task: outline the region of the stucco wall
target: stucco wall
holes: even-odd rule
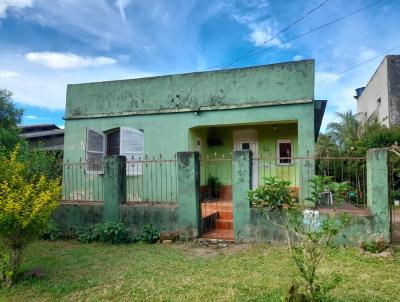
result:
[[[128,114],[132,112],[140,113],[150,111],[157,112],[161,110],[179,110],[228,105],[251,104],[271,104],[275,103],[292,101],[312,102],[314,95],[314,60],[307,60],[245,68],[154,77],[138,79],[82,84],[68,85],[67,92],[66,118],[77,118],[95,115],[99,116]]]
[[[361,95],[357,101],[357,113],[366,113],[368,117],[373,114],[376,110],[379,119],[384,125],[389,126],[389,106],[388,81],[388,71],[387,58],[385,58],[376,71],[368,83]],[[381,103],[378,109],[378,99],[381,99]]]
[[[390,107],[389,119],[390,125],[400,125],[400,56],[388,56],[388,74],[389,80],[388,84],[389,88],[389,109]]]

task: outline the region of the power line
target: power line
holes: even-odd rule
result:
[[[326,27],[338,22],[349,17],[354,15],[375,5],[385,0],[378,0],[366,6],[360,8],[342,16],[329,22],[322,25],[314,28],[308,31],[293,37],[285,41],[261,50],[261,51],[256,52],[254,51],[234,60],[229,63],[226,63],[218,66],[223,66],[222,70],[223,69],[224,69],[231,66],[235,63],[244,59],[267,52],[271,49],[284,45],[290,42],[305,36]]]
[[[234,60],[234,61],[239,60],[247,55],[252,53],[256,51],[268,43],[272,41],[276,38],[283,33],[288,30],[296,24],[303,20],[314,12],[319,9],[323,6],[328,2],[331,0],[326,0],[313,8],[304,15],[294,21],[270,38],[264,41],[259,45],[250,50],[246,55]],[[206,69],[215,69],[221,67],[223,67],[228,64],[231,64],[231,62],[227,62],[227,63],[220,64]]]
[[[396,49],[400,48],[400,45],[397,45],[397,46],[390,49],[371,58],[354,65],[347,69],[335,74],[334,76],[327,78],[316,83],[316,84],[320,84],[324,82],[329,81],[333,79],[335,79],[342,74],[343,74],[356,68],[369,62],[374,60],[391,52]]]

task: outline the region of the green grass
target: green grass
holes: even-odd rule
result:
[[[82,244],[72,241],[48,242],[40,241],[32,245],[27,251],[23,268],[44,267],[47,276],[42,279],[32,279],[23,281],[13,288],[0,290],[0,301],[279,301],[281,295],[285,293],[294,280],[300,280],[285,247],[264,245],[243,246],[239,245],[217,250],[193,244],[153,245],[134,244],[126,245]],[[337,283],[332,292],[335,301],[400,301],[400,253],[396,252],[395,257],[391,259],[377,259],[360,255],[357,249],[330,249],[321,267],[320,276],[328,283]]]

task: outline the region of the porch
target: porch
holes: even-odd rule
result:
[[[196,127],[190,130],[190,147],[192,151],[198,151],[200,155],[200,195],[203,238],[233,240],[234,235],[233,228],[232,185],[232,151],[239,150],[251,150],[253,155],[252,174],[252,189],[264,182],[265,177],[275,176],[291,181],[296,197],[298,196],[299,176],[294,163],[290,158],[297,155],[298,127],[297,122],[287,122],[238,125]]]

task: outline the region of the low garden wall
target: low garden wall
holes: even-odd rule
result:
[[[177,204],[149,204],[145,203],[141,204],[135,204],[128,204],[120,205],[120,221],[129,227],[133,234],[138,234],[145,224],[151,224],[157,229],[162,232],[171,232],[183,229],[178,223]],[[98,224],[104,222],[104,204],[99,202],[81,202],[79,203],[61,203],[54,213],[54,219],[64,234],[68,236],[73,236],[78,228],[86,226]]]

